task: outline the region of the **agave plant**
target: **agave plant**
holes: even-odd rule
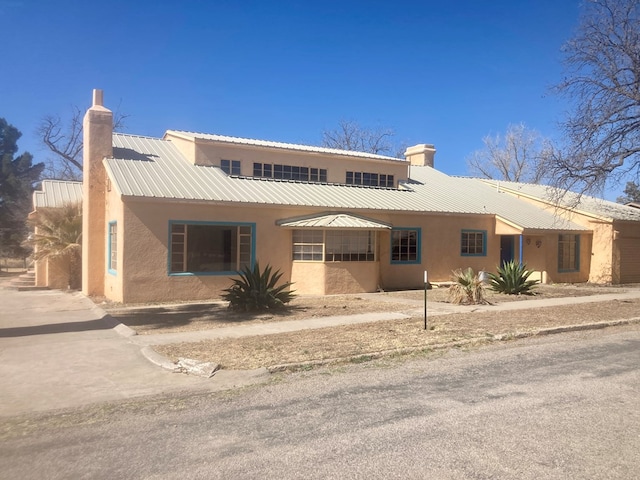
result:
[[[452,272],[452,279],[454,283],[449,288],[449,298],[452,303],[459,304],[483,304],[488,303],[484,297],[484,284],[481,272],[475,273],[471,267],[466,269],[457,269]]]
[[[281,308],[295,297],[294,291],[290,290],[291,282],[287,282],[279,286],[276,286],[282,275],[280,271],[272,272],[272,267],[268,265],[261,273],[259,264],[256,262],[255,267],[244,266],[240,274],[240,279],[232,279],[234,284],[223,291],[227,292],[221,297],[229,302],[229,308],[236,310],[249,311],[256,311]]]
[[[496,292],[508,294],[519,294],[534,295],[532,291],[539,280],[528,280],[529,276],[534,272],[527,270],[526,265],[513,261],[504,262],[502,266],[498,268],[497,274],[489,273],[490,283],[490,288]]]

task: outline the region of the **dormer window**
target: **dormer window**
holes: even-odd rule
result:
[[[253,163],[253,176],[255,177],[302,181],[327,183],[327,169],[308,167],[304,167],[289,165],[276,164],[258,163]]]
[[[240,161],[236,160],[226,160],[222,159],[220,167],[225,173],[229,175],[241,175],[241,165]]]
[[[367,172],[360,172],[346,171],[346,184],[382,187],[393,188],[394,186],[394,176]]]

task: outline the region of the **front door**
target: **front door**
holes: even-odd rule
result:
[[[500,242],[500,266],[507,262],[514,260],[514,252],[515,236],[511,235],[502,235]]]

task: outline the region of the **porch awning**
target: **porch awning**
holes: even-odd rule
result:
[[[496,219],[495,232],[496,235],[518,235],[523,234],[525,229],[521,226],[514,223],[500,216],[496,215]]]
[[[305,228],[328,228],[351,229],[381,230],[391,229],[392,225],[379,221],[351,214],[343,213],[326,213],[308,216],[298,217],[294,217],[278,220],[277,225],[286,228],[304,229]]]

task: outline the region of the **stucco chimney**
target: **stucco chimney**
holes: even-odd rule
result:
[[[433,144],[420,144],[410,147],[408,147],[404,153],[406,160],[410,162],[410,165],[434,167],[434,159],[436,151]]]
[[[103,106],[103,91],[95,89],[93,93],[93,104],[85,114],[83,122],[83,226],[82,249],[82,291],[87,295],[104,295],[104,289],[106,233],[105,206],[106,173],[102,162],[104,158],[112,155],[113,113]]]
[[[104,106],[103,97],[103,91],[99,89],[94,89],[93,92],[93,101],[92,106]]]

